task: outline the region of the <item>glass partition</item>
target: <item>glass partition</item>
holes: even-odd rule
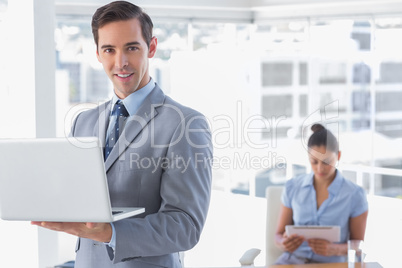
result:
[[[210,121],[215,144],[214,189],[260,196],[268,183],[282,183],[299,171],[310,172],[305,148],[306,128],[314,121],[320,121],[334,131],[339,140],[342,153],[342,164],[402,169],[402,108],[399,104],[402,99],[402,57],[399,50],[402,45],[402,19],[389,17],[374,19],[319,19],[288,21],[273,21],[258,25],[229,23],[194,23],[187,21],[169,21],[154,19],[154,33],[158,40],[158,51],[151,63],[151,75],[167,94],[182,102],[203,112]],[[58,17],[56,35],[58,86],[66,92],[66,114],[70,107],[83,102],[95,103],[109,99],[112,87],[96,58],[90,26],[90,18]],[[371,193],[394,197],[402,195],[401,177],[365,173],[365,179],[359,182]],[[279,180],[271,181],[272,174],[281,174]],[[350,179],[356,180],[353,172],[349,172]]]

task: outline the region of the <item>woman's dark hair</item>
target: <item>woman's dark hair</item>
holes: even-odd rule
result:
[[[147,44],[148,48],[152,39],[152,35],[153,25],[151,18],[139,7],[133,4],[126,1],[114,1],[97,9],[92,18],[92,23],[91,23],[94,40],[97,47],[98,48],[99,35],[98,30],[103,26],[109,23],[119,21],[123,21],[133,19],[138,19],[140,23],[141,27],[142,35],[144,39]]]
[[[320,124],[315,124],[310,128],[313,132],[308,141],[308,147],[310,148],[313,146],[324,146],[329,150],[335,153],[339,153],[339,146],[338,142],[336,138],[332,133],[332,132],[328,130],[323,126]]]

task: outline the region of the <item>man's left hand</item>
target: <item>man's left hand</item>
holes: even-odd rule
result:
[[[84,238],[88,238],[95,241],[108,243],[111,239],[112,235],[112,226],[108,223],[85,223],[63,222],[42,222],[32,221],[31,224],[39,226],[50,230],[68,233],[69,234]]]

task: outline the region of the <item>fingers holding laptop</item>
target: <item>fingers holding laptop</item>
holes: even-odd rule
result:
[[[88,238],[100,242],[110,242],[112,235],[112,226],[108,223],[85,223],[63,222],[44,222],[32,221],[31,224],[39,226],[50,230],[63,232],[84,238]]]

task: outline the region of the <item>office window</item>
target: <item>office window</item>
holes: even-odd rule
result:
[[[359,152],[348,147],[342,149],[345,161],[351,164],[360,163],[382,167],[402,168],[402,153],[391,153],[398,145],[398,139],[402,138],[402,127],[400,101],[402,97],[402,58],[399,51],[402,46],[402,18],[384,18],[372,20],[355,20],[351,19],[331,20],[312,20],[304,29],[310,34],[301,42],[309,41],[300,46],[290,41],[293,33],[285,27],[286,23],[282,23],[258,26],[256,39],[263,44],[267,52],[261,65],[261,113],[267,116],[277,114],[286,115],[287,120],[283,121],[277,129],[284,133],[287,128],[288,134],[277,137],[285,139],[289,137],[299,137],[302,132],[296,130],[302,127],[304,121],[319,115],[322,121],[336,123],[339,131],[347,133],[342,144],[354,144],[354,148],[371,148],[362,157]],[[399,188],[398,177],[391,178],[380,174],[371,175],[366,173],[363,185],[368,191],[389,196],[396,196],[398,191],[389,191],[387,188]],[[269,132],[262,133],[262,138],[269,138]],[[366,134],[375,129],[375,134]]]
[[[349,105],[348,100],[349,95],[341,87],[337,86],[332,89],[334,90],[321,92],[316,92],[317,95],[310,98],[312,103],[316,108],[321,110],[325,113],[332,113],[336,114],[341,113],[345,113],[347,110]],[[343,115],[337,115],[337,117]]]
[[[172,52],[177,51],[188,50],[189,46],[188,41],[188,24],[183,22],[174,23],[167,21],[154,21],[154,29],[153,34],[157,37],[158,41],[158,45],[156,54],[155,58],[161,59],[165,61],[170,59]]]
[[[371,109],[371,105],[370,92],[367,90],[362,89],[364,90],[354,91],[352,93],[352,111],[354,112],[358,112],[367,114],[369,113]]]
[[[402,136],[400,116],[402,112],[397,101],[402,98],[402,57],[399,52],[402,45],[402,19],[386,18],[372,20],[334,19],[324,19],[305,21],[278,21],[254,25],[235,23],[203,23],[199,22],[154,20],[155,27],[154,32],[158,39],[158,51],[151,65],[151,74],[168,94],[172,94],[181,101],[192,103],[180,93],[190,90],[182,81],[197,83],[197,108],[213,115],[225,115],[237,122],[239,113],[246,119],[256,115],[266,118],[282,116],[286,118],[275,124],[277,143],[286,144],[287,139],[300,139],[302,124],[318,111],[323,119],[338,123],[340,131],[350,132],[357,145],[374,148],[368,151],[363,164],[375,163],[379,166],[388,166],[402,159],[402,155],[390,154],[392,150],[382,149],[371,137],[360,139],[361,131],[376,129],[376,134],[383,135],[391,149]],[[110,97],[111,85],[96,58],[89,22],[91,18],[59,17],[56,32],[58,80],[66,89],[69,104],[101,101]],[[253,170],[241,178],[228,174],[237,170],[215,170],[216,181],[220,183],[230,177],[229,188],[242,193],[253,193],[247,187]],[[272,138],[272,130],[262,129],[258,136],[262,143]],[[349,148],[343,148],[344,155],[351,154],[350,163],[361,163],[359,157]],[[250,59],[238,56],[251,51],[258,51],[259,58]],[[383,182],[372,185],[368,182],[366,188],[374,187],[374,192],[381,192]],[[211,104],[211,94],[221,101],[219,107]],[[243,104],[241,111],[237,111],[237,101]],[[376,150],[384,151],[381,155],[369,153]],[[372,107],[372,92],[375,93],[375,103]],[[186,72],[186,80],[177,71],[181,74]],[[282,146],[276,145],[279,151]]]
[[[380,75],[379,79],[376,83],[383,84],[402,83],[402,62],[382,62],[380,65]]]
[[[374,21],[375,25],[375,37],[373,40],[373,50],[379,54],[380,54],[383,62],[388,62],[391,58],[393,63],[397,57],[400,63],[400,58],[398,53],[394,54],[399,51],[402,44],[402,18],[379,18]]]
[[[257,43],[253,44],[260,49],[267,51],[280,52],[280,53],[284,52],[303,51],[307,44],[309,38],[308,31],[308,21],[279,21],[275,23],[265,24],[258,24],[256,29],[253,35],[253,40]]]
[[[275,87],[286,87],[295,86],[295,87],[307,85],[308,81],[308,64],[305,62],[301,62],[296,64],[288,60],[274,61],[269,61],[267,57],[267,61],[264,60],[261,64],[261,83],[262,87],[273,88],[278,89]],[[294,78],[297,73],[298,77]],[[289,89],[285,89],[284,93]]]
[[[0,0],[0,21],[1,23],[2,19],[6,12],[8,4],[8,0]]]
[[[370,66],[362,62],[354,64],[353,65],[353,83],[358,84],[370,84],[371,78],[371,70]]]
[[[345,84],[346,82],[346,73],[347,75],[346,68],[346,63],[338,62],[321,62],[319,66],[319,83],[322,84]]]
[[[389,142],[385,148],[381,148],[381,144],[374,144],[373,146],[379,148],[377,149],[384,152],[383,158],[387,158],[386,154],[389,154],[388,158],[389,158],[391,163],[394,159],[399,161],[402,157],[399,155],[400,150],[396,149],[399,144],[398,138],[401,138],[402,134],[402,120],[398,120],[395,118],[391,119],[385,120],[378,119],[375,121],[376,131],[381,134],[386,136],[385,137]],[[396,151],[398,156],[396,156],[391,153]]]
[[[245,24],[225,23],[203,23],[199,22],[191,24],[192,45],[194,51],[200,50],[204,50],[209,48],[224,49],[222,46],[226,46],[227,48],[240,46],[249,39],[250,29],[249,25]]]
[[[380,61],[377,67],[378,75],[375,80],[376,84],[375,115],[375,127],[376,131],[386,136],[391,143],[390,148],[394,142],[396,145],[398,138],[402,138],[402,124],[400,117],[402,110],[399,103],[402,97],[402,58],[399,53],[402,42],[402,20],[399,18],[383,18],[375,20],[376,29],[374,42],[376,54],[381,55]],[[400,159],[399,155],[393,157],[389,156],[389,160],[382,160],[380,165],[388,165]],[[381,149],[379,144],[372,145],[379,150]]]
[[[402,99],[402,89],[401,91],[393,92],[378,92],[376,95],[376,110],[377,112],[396,111],[402,111],[402,107],[401,103]]]
[[[57,72],[65,74],[59,79],[59,83],[64,83],[65,76],[68,80],[68,94],[70,103],[95,102],[106,100],[111,96],[111,91],[112,85],[104,72],[101,64],[97,61],[95,53],[96,50],[92,35],[90,23],[91,17],[77,19],[77,18],[58,17],[55,35],[56,37]],[[154,21],[154,34],[158,39],[158,47],[154,62],[151,66],[151,74],[162,87],[165,81],[164,72],[164,62],[168,61],[174,51],[188,50],[188,23],[174,23],[162,21]],[[170,85],[166,85],[167,92]]]
[[[354,32],[353,34],[352,32],[352,39],[356,40],[357,43],[360,50],[370,50],[371,41],[371,37],[370,33],[359,33]]]
[[[300,63],[299,64],[299,85],[307,85],[308,83],[308,64],[306,62],[302,62]]]
[[[368,21],[355,21],[353,24],[353,30],[352,28],[351,38],[355,41],[357,46],[359,50],[364,51],[369,51],[371,48],[371,33],[372,35],[371,27],[371,23]]]
[[[56,24],[55,36],[56,42],[56,67],[59,74],[56,78],[56,85],[63,85],[67,82],[68,94],[69,98],[68,102],[71,104],[86,102],[95,102],[106,100],[110,94],[110,83],[104,73],[102,66],[98,61],[96,57],[96,49],[91,32],[90,21],[90,17],[78,20],[70,18],[58,18]]]
[[[370,120],[368,119],[362,118],[364,119],[360,119],[352,120],[352,128],[351,126],[352,131],[355,131],[366,130],[370,129]]]
[[[271,86],[290,86],[292,85],[293,73],[293,63],[291,62],[274,62],[270,63],[262,63],[262,86],[268,87]]]
[[[400,176],[384,175],[378,177],[378,182],[381,186],[380,191],[376,194],[389,197],[397,197],[402,198],[402,177]],[[400,160],[398,164],[398,162],[390,163],[382,163],[383,166],[387,168],[395,169],[399,169],[402,164]]]
[[[292,116],[293,112],[292,104],[293,102],[293,96],[291,95],[275,96],[270,95],[268,96],[263,96],[262,99],[262,115],[266,118],[285,116],[288,117]]]
[[[199,24],[193,25],[192,32],[194,37],[193,38],[193,44],[194,50],[205,49],[210,45],[222,43],[224,39],[224,35],[223,34],[225,31],[225,24],[221,23],[217,23],[219,24]]]
[[[306,95],[300,95],[299,98],[299,115],[303,117],[307,115],[308,109],[308,96]]]

